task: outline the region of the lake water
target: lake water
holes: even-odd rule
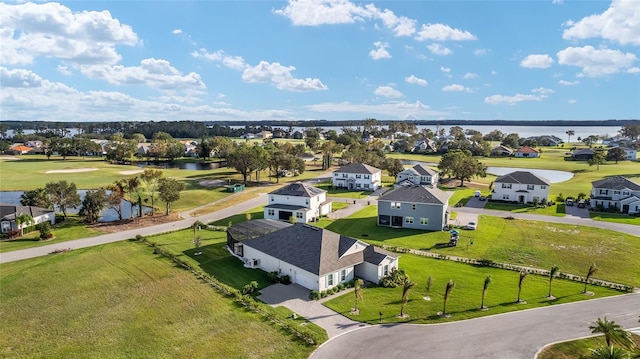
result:
[[[24,191],[0,191],[0,202],[15,205],[20,205],[20,198]],[[101,213],[101,217],[99,218],[99,222],[108,222],[117,221],[119,218],[115,210],[106,208]],[[122,205],[123,219],[131,218],[131,207],[129,201],[123,200]],[[80,207],[79,205],[76,209],[71,208],[67,209],[67,214],[78,214]],[[87,190],[78,190],[81,200],[83,200]],[[143,213],[147,214],[151,212],[151,207],[143,206]],[[138,205],[133,205],[133,211],[137,216],[138,210]]]
[[[527,171],[544,178],[548,179],[552,183],[557,183],[566,181],[570,179],[574,176],[573,173],[564,171],[552,170],[532,169],[524,168],[502,167],[496,167],[490,166],[486,168],[488,173],[499,176],[505,175],[512,172],[519,171]]]

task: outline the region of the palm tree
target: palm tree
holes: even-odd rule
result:
[[[526,276],[527,276],[527,272],[525,271],[520,271],[519,274],[518,290],[518,294],[517,298],[516,303],[522,303],[525,301],[521,301],[521,293],[523,282]]]
[[[586,294],[587,292],[587,285],[591,276],[597,272],[598,270],[595,263],[592,263],[589,268],[588,272],[585,279],[584,289],[583,294]]]
[[[492,280],[492,279],[491,275],[487,275],[487,276],[484,281],[482,293],[482,297],[480,309],[482,309],[481,310],[489,308],[484,306],[485,297],[488,287]]]
[[[359,312],[358,307],[358,300],[362,300],[363,299],[362,290],[362,286],[364,283],[362,279],[356,279],[354,283],[355,304],[353,313],[357,313]]]
[[[575,131],[573,130],[569,130],[565,132],[568,136],[568,143],[569,145],[570,141],[571,136],[575,135]]]
[[[400,317],[404,319],[404,308],[406,304],[408,301],[408,297],[409,293],[413,287],[416,283],[415,282],[411,282],[408,276],[404,276],[403,286],[403,290],[401,302],[401,308]]]
[[[20,236],[22,237],[24,234],[24,227],[34,223],[34,221],[33,217],[27,214],[21,214],[17,216],[16,215],[15,221],[17,225],[20,230]]]
[[[455,284],[451,278],[447,283],[444,295],[444,302],[442,314],[443,317],[446,316],[446,306],[448,298],[452,289],[454,288]]]
[[[631,334],[625,330],[624,330],[622,326],[618,324],[614,321],[610,321],[605,317],[604,319],[598,318],[594,325],[588,326],[592,333],[602,333],[605,337],[607,347],[611,347],[613,343],[615,343],[623,347],[627,348],[631,348],[634,344],[631,338]]]
[[[551,299],[552,298],[552,283],[553,279],[559,270],[559,268],[557,265],[553,265],[549,273],[549,290],[548,295],[547,297]]]
[[[596,359],[631,359],[631,354],[627,350],[620,348],[610,346],[608,347],[601,347],[597,349],[591,349],[591,355],[587,358]]]

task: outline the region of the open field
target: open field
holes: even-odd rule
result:
[[[591,351],[588,349],[594,349],[606,345],[606,343],[603,335],[599,335],[593,337],[570,341],[554,344],[546,348],[538,355],[537,359],[576,359],[587,358],[591,355]],[[638,348],[640,348],[640,336],[632,334],[632,337]]]
[[[376,226],[377,206],[369,206],[346,218],[337,220],[323,219],[315,225],[375,244],[397,246],[431,251],[444,254],[479,259],[490,259],[494,261],[546,269],[555,264],[559,265],[562,272],[584,275],[590,264],[595,262],[600,269],[593,277],[625,284],[640,286],[640,237],[602,229],[589,227],[522,220],[507,220],[498,217],[480,216],[478,229],[474,231],[461,230],[461,239],[457,247],[445,247],[449,240],[449,233],[445,231],[430,232],[408,229],[397,229]],[[469,238],[473,239],[474,245],[468,245]]]
[[[82,238],[95,236],[101,234],[98,230],[86,227],[85,225],[79,222],[77,216],[68,216],[66,221],[59,222],[52,228],[52,232],[55,236],[55,239],[44,241],[39,241],[39,231],[35,230],[26,234],[22,237],[14,240],[0,240],[0,253],[52,244]]]
[[[153,255],[149,246],[132,242],[121,242],[57,255],[4,264],[0,281],[0,356],[62,358],[78,357],[183,358],[211,357],[232,358],[307,358],[313,348],[265,321],[260,316],[246,310],[197,279],[189,272],[176,268],[172,262],[159,255]]]
[[[467,319],[507,312],[620,294],[612,290],[588,285],[588,290],[594,292],[593,297],[582,294],[583,284],[557,279],[553,281],[553,294],[557,299],[551,301],[547,299],[549,278],[530,274],[524,280],[521,299],[526,300],[527,304],[516,304],[519,274],[515,272],[417,256],[404,253],[400,258],[399,265],[416,285],[411,290],[405,312],[410,318],[399,318],[401,299],[403,290],[401,286],[394,288],[371,287],[363,290],[363,300],[358,303],[360,315],[351,315],[350,312],[354,305],[354,293],[348,293],[332,300],[325,302],[326,306],[354,320],[375,324],[379,322],[379,312],[382,312],[382,323],[404,322],[417,323],[432,323]],[[455,285],[447,303],[447,313],[451,314],[451,318],[443,318],[437,314],[443,310],[443,294],[448,279],[453,279]],[[490,308],[486,311],[479,311],[483,282],[487,275],[493,276],[485,300],[485,305]],[[426,285],[429,275],[432,279],[431,292],[426,293]],[[432,300],[424,300],[424,296],[429,296]]]

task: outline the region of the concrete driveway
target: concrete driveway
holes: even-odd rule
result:
[[[465,226],[469,222],[473,221],[477,223],[478,227],[481,225],[479,222],[477,213],[473,213],[461,212],[456,211],[457,208],[451,207],[450,209],[451,211],[456,212],[457,215],[455,219],[449,219],[449,225],[457,227]]]
[[[361,327],[365,327],[366,324],[355,322],[326,307],[319,301],[315,301],[308,298],[309,294],[309,290],[299,285],[295,284],[285,285],[278,283],[262,289],[258,298],[266,303],[275,307],[279,306],[283,306],[304,317],[315,324],[325,329],[330,339],[342,334]],[[343,295],[345,292],[341,292],[334,295]],[[326,297],[323,301],[330,299],[330,297]]]
[[[480,202],[479,197],[471,197],[466,204],[465,207],[474,208],[484,208],[484,207],[487,202],[485,199],[485,201],[481,201]]]
[[[567,217],[581,218],[586,219],[590,219],[588,208],[579,208],[576,203],[572,206],[565,206],[565,212]]]

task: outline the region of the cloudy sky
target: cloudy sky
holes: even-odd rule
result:
[[[360,2],[341,0],[294,0],[287,2],[251,1],[77,1],[58,3],[0,2],[0,119],[5,120],[81,121],[148,120],[357,120],[368,118],[383,120],[492,119],[515,120],[591,120],[640,118],[640,1],[406,1]]]

